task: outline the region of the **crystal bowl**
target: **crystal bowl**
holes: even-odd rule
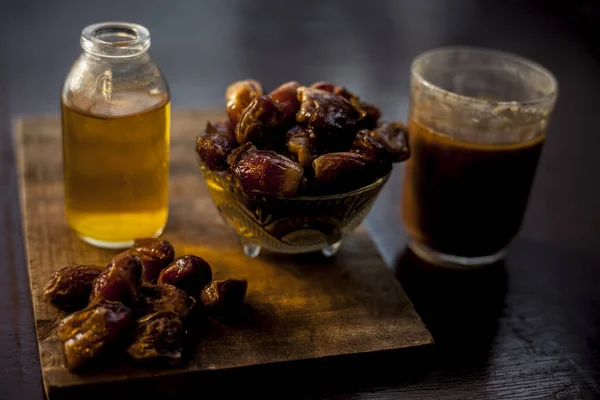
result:
[[[224,221],[238,234],[245,254],[252,258],[257,257],[262,248],[281,253],[303,253],[320,251],[326,256],[333,256],[338,250],[344,237],[352,232],[365,218],[390,174],[381,177],[370,184],[346,193],[324,196],[281,198],[268,196],[250,197],[239,189],[228,174],[209,170],[199,159],[198,161],[211,197]]]

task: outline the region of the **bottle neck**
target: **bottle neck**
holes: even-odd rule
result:
[[[105,22],[88,26],[82,31],[80,43],[83,50],[87,53],[98,57],[115,58],[131,58],[147,55],[147,51],[150,46],[150,35],[148,30],[143,26],[136,24],[121,22]]]

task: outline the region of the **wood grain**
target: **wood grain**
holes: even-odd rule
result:
[[[55,270],[72,263],[104,264],[117,252],[98,249],[83,243],[68,228],[63,211],[63,199],[60,124],[57,118],[37,118],[19,121],[16,142],[29,275],[44,385],[51,399],[74,396],[98,395],[98,388],[86,393],[85,385],[99,385],[101,391],[112,391],[111,383],[135,381],[137,386],[153,392],[167,385],[176,373],[179,387],[191,390],[205,379],[202,373],[277,363],[289,363],[300,360],[327,359],[342,355],[380,354],[385,351],[430,346],[432,339],[401,287],[386,267],[366,231],[362,228],[346,239],[339,254],[332,261],[319,255],[291,256],[265,253],[252,261],[243,255],[236,237],[221,220],[208,194],[195,161],[194,138],[207,119],[215,117],[209,113],[182,112],[174,114],[172,128],[170,197],[170,217],[164,236],[174,244],[177,254],[199,254],[213,266],[215,279],[238,277],[249,279],[247,306],[239,320],[229,324],[212,322],[201,333],[192,350],[193,357],[184,367],[161,370],[143,370],[119,361],[110,364],[110,368],[77,375],[65,370],[61,344],[54,332],[64,313],[41,300],[44,284]]]

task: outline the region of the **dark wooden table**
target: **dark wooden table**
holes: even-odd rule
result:
[[[133,20],[147,25],[153,34],[152,54],[169,79],[176,108],[220,105],[223,89],[231,80],[252,76],[271,87],[290,78],[305,82],[324,79],[343,83],[382,107],[388,118],[406,118],[409,61],[423,50],[446,44],[481,45],[516,52],[544,64],[555,73],[560,83],[560,95],[534,185],[520,238],[512,245],[506,262],[485,270],[468,272],[440,270],[423,264],[405,249],[406,235],[399,215],[402,168],[397,169],[368,219],[368,226],[385,259],[395,272],[438,343],[432,359],[407,368],[385,363],[376,369],[342,368],[342,376],[336,378],[333,370],[323,371],[318,378],[305,371],[265,371],[264,376],[251,379],[240,374],[238,385],[283,398],[401,398],[422,399],[501,398],[600,399],[600,136],[597,131],[597,110],[600,103],[600,45],[592,39],[599,30],[598,10],[593,1],[579,0],[552,4],[542,1],[265,1],[161,2],[157,1],[47,2],[39,1],[0,3],[0,267],[0,399],[40,399],[43,395],[26,271],[10,132],[12,119],[21,114],[58,112],[58,96],[66,71],[78,53],[78,33],[83,26],[94,21],[112,19]]]

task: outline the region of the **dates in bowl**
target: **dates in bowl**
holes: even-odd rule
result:
[[[222,217],[240,236],[245,254],[255,258],[263,247],[276,252],[295,253],[321,251],[328,256],[335,254],[344,236],[353,231],[364,219],[389,176],[393,164],[405,161],[409,156],[408,140],[405,126],[398,122],[381,120],[381,111],[344,87],[326,82],[317,82],[307,87],[295,81],[287,82],[267,93],[255,79],[233,82],[225,91],[227,119],[209,122],[196,140],[196,153],[211,196]]]

